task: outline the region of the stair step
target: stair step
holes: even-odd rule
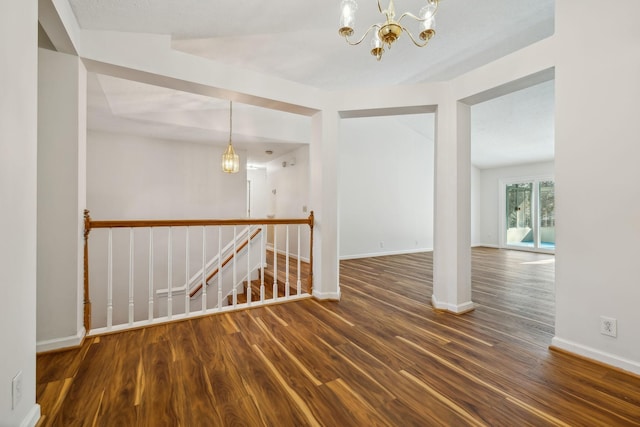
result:
[[[273,298],[273,288],[274,278],[273,265],[274,257],[272,251],[267,250],[266,264],[264,271],[265,300]],[[285,295],[287,277],[286,270],[286,256],[278,253],[277,289],[279,299]],[[289,258],[289,295],[297,295],[297,290],[298,270],[297,259]],[[309,292],[309,264],[301,261],[300,268],[301,292]],[[251,291],[251,301],[260,301],[260,291],[261,279],[252,280]],[[237,300],[237,304],[242,304],[247,302],[246,293],[246,282],[242,290],[238,289]],[[233,295],[228,295],[228,303],[233,305]]]
[[[261,280],[253,280],[251,286],[251,301],[260,301],[260,294]],[[265,280],[264,288],[265,300],[272,299],[273,297],[273,287],[272,282],[268,282]],[[243,290],[238,289],[237,300],[237,304],[242,304],[247,302],[246,284]],[[284,283],[278,283],[278,298],[284,298],[286,289]],[[295,283],[290,283],[289,290],[289,295],[297,295],[297,288]],[[233,305],[233,295],[228,295],[228,304]]]

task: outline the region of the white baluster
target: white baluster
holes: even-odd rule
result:
[[[251,304],[251,276],[250,261],[251,239],[251,226],[248,226],[247,229],[247,282],[247,288],[246,292],[247,298],[247,305],[250,306]]]
[[[222,292],[222,255],[222,227],[218,226],[218,271],[217,275],[218,291],[218,304],[217,304],[219,311],[222,307],[222,298],[223,300]]]
[[[273,229],[274,231],[273,254],[274,263],[273,280],[273,295],[272,297],[274,301],[278,299],[278,289],[277,278],[278,274],[277,263],[278,258],[277,255],[277,225],[274,225]]]
[[[134,320],[134,235],[133,228],[130,228],[129,239],[129,296],[128,317],[128,321],[129,325],[132,325]]]
[[[290,294],[289,283],[289,268],[290,270],[289,261],[290,263],[289,254],[289,225],[286,225],[286,233],[285,258],[286,262],[285,275],[286,273],[285,280],[285,298],[289,298]]]
[[[206,312],[207,306],[207,290],[206,275],[207,277],[206,268],[206,229],[204,225],[202,228],[202,284],[201,291],[202,304],[201,308],[203,313]]]
[[[261,231],[261,246],[260,255],[261,259],[260,266],[261,275],[260,292],[260,302],[264,302],[265,293],[264,278],[265,256],[266,256],[265,237],[266,232],[267,234],[267,229],[265,225],[263,225]]]
[[[232,270],[232,282],[233,304],[234,308],[237,304],[237,290],[236,286],[237,282],[236,271],[236,248],[237,240],[236,229],[236,225],[233,228],[233,247]]]
[[[168,287],[167,308],[167,315],[168,319],[172,319],[172,227],[169,227],[168,238],[168,268],[167,272],[168,276]]]
[[[297,246],[297,295],[301,295],[301,240],[300,236],[301,232],[301,227],[302,226],[298,225]]]
[[[190,312],[190,299],[189,266],[190,260],[189,256],[190,248],[190,239],[189,232],[190,228],[186,226],[185,249],[185,316],[188,316]]]
[[[107,290],[107,330],[111,329],[113,321],[113,255],[112,234],[112,230],[110,227],[108,235],[108,267]]]
[[[149,228],[149,282],[148,293],[149,291],[148,300],[148,318],[149,322],[152,322],[154,317],[154,295],[153,288],[154,290],[153,279],[153,265],[154,261],[153,252],[154,248],[153,243],[153,228]]]

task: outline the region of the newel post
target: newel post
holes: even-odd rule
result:
[[[85,209],[84,212],[84,325],[86,333],[88,334],[91,328],[91,304],[89,292],[89,274],[88,259],[89,255],[88,248],[88,239],[91,227],[91,220],[89,210]]]
[[[309,274],[309,294],[313,295],[313,246],[314,224],[314,214],[313,209],[310,213],[308,220],[309,220],[310,232],[310,250],[309,263],[310,267]]]

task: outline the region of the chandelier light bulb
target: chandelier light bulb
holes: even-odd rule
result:
[[[371,54],[376,57],[378,61],[380,61],[383,53],[384,53],[382,42],[379,36],[379,31],[374,31],[373,38],[372,36],[371,43]]]
[[[357,9],[357,4],[355,0],[343,0],[341,6],[342,14],[341,14],[339,34],[344,37],[350,36],[353,34],[353,30],[355,19],[355,13]]]
[[[420,26],[421,30],[420,35],[420,39],[427,42],[435,35],[435,17],[436,7],[431,4],[422,8],[420,12],[420,18],[423,19]]]

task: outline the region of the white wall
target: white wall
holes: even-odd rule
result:
[[[309,204],[309,146],[303,146],[292,152],[274,159],[267,164],[265,194],[268,215],[273,215],[277,218],[307,218],[313,208]],[[309,257],[309,238],[308,227],[304,226],[301,230],[300,239],[300,256],[307,261]],[[278,250],[283,252],[286,248],[286,228],[279,225],[276,229]],[[290,253],[297,254],[297,227],[289,227],[289,245]],[[270,235],[268,242],[272,243],[273,239]]]
[[[638,338],[640,290],[638,271],[638,242],[640,238],[640,169],[637,164],[640,157],[638,106],[640,95],[640,28],[636,19],[640,14],[640,3],[636,0],[620,0],[602,16],[601,1],[587,0],[579,2],[556,1],[556,33],[558,53],[556,60],[556,189],[557,205],[556,238],[556,334],[553,345],[640,373],[640,342]],[[601,315],[617,318],[619,337],[613,338],[599,334]],[[593,22],[598,22],[598,36],[585,39],[585,34],[593,34]],[[592,230],[607,230],[595,235]]]
[[[267,186],[268,194],[271,198],[268,204],[268,214],[274,214],[276,218],[299,218],[308,216],[309,184],[309,146],[303,146],[292,152],[274,159],[267,164]],[[277,190],[274,196],[272,190]],[[307,212],[303,211],[306,206]]]
[[[220,162],[223,148],[200,144],[140,137],[121,134],[89,131],[87,146],[87,205],[93,219],[153,219],[246,218],[246,169],[243,163],[238,174],[226,174],[221,171]],[[245,153],[238,151],[242,161]]]
[[[480,177],[479,191],[480,197],[479,210],[477,213],[477,219],[479,222],[479,238],[476,244],[491,247],[499,247],[501,243],[499,241],[500,231],[499,233],[500,220],[502,213],[499,207],[500,202],[499,183],[502,180],[507,180],[517,178],[528,178],[537,177],[554,176],[554,162],[543,162],[480,170]]]
[[[84,334],[83,315],[83,211],[86,205],[86,71],[78,57],[43,49],[39,49],[38,109],[38,240],[37,331],[38,351],[45,351],[57,348],[79,345]]]
[[[345,119],[341,120],[339,151],[339,187],[340,255],[342,259],[426,250],[433,249],[433,211],[434,167],[433,138],[415,132],[392,116],[381,117]],[[425,114],[414,117],[419,121],[423,120],[425,131],[433,128],[433,114]]]
[[[36,265],[37,123],[37,2],[18,0],[3,1],[0,17],[0,68],[2,75],[0,82],[0,181],[0,222],[3,228],[0,243],[0,339],[2,346],[0,353],[0,426],[34,425],[39,417],[39,408],[35,400],[36,297]],[[12,410],[11,381],[18,372],[22,372],[22,398],[17,407]]]
[[[270,191],[267,187],[267,175],[266,168],[259,168],[261,169],[249,170],[247,172],[247,179],[251,182],[250,207],[251,210],[250,215],[251,218],[266,218],[268,213],[268,204]]]

